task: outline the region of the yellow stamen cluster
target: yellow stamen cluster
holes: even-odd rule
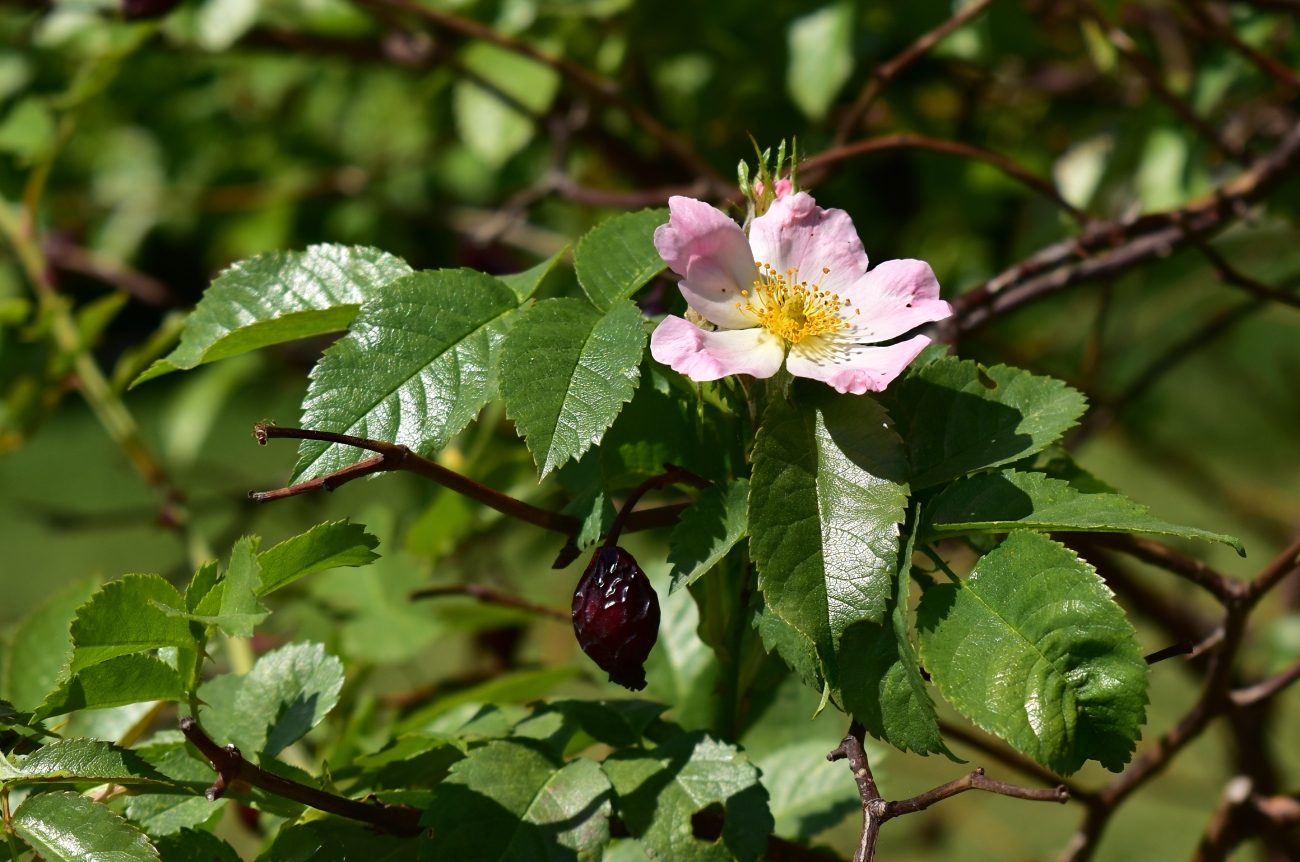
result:
[[[798,269],[789,269],[782,274],[769,264],[755,263],[759,275],[753,282],[753,290],[741,290],[744,300],[735,304],[736,308],[753,319],[761,326],[792,344],[797,344],[805,338],[835,333],[849,325],[845,319],[850,301],[820,289],[820,283],[812,285],[797,280]],[[823,277],[830,269],[822,269]]]

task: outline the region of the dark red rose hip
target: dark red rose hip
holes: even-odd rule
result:
[[[660,622],[660,609],[657,596],[647,577],[630,554],[620,547],[605,546],[596,551],[574,593],[572,611],[575,635],[584,652],[609,674],[610,680],[633,691],[639,691],[646,686],[644,663],[656,641]]]

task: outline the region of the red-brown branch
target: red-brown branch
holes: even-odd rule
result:
[[[485,603],[520,609],[524,611],[567,621],[570,619],[570,613],[564,609],[532,602],[520,597],[477,584],[458,584],[425,588],[411,592],[408,597],[411,600],[457,596],[469,596]]]
[[[246,760],[233,744],[221,747],[208,736],[193,717],[185,717],[180,724],[182,733],[208,760],[218,777],[205,793],[210,802],[224,795],[234,782],[241,782],[273,794],[337,816],[372,824],[376,829],[398,835],[409,836],[419,834],[422,811],[407,806],[357,801],[303,785],[262,769]]]

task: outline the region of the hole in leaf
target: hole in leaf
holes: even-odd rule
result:
[[[716,843],[721,837],[725,824],[725,808],[720,802],[714,802],[692,815],[691,821],[693,835],[700,840]]]

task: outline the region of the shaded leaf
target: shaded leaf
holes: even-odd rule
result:
[[[37,794],[30,797],[13,814],[13,830],[47,862],[148,862],[159,859],[158,853],[143,833],[103,805],[71,792]]]
[[[295,742],[321,721],[337,702],[343,683],[343,668],[339,659],[327,655],[322,644],[291,644],[261,656],[250,672],[242,677],[233,675],[220,676],[204,684],[198,691],[201,700],[200,717],[209,733],[221,744],[234,743],[248,756],[262,754],[263,761],[276,755]]]
[[[347,328],[363,302],[378,295],[384,286],[412,271],[400,258],[373,248],[321,244],[311,246],[303,252],[282,251],[262,255],[237,263],[224,271],[210,284],[195,310],[186,321],[179,346],[140,375],[132,386],[172,371],[186,369],[265,346]]]
[[[499,280],[506,284],[514,291],[519,302],[522,303],[531,297],[546,278],[555,268],[568,250],[567,246],[549,258],[527,270],[518,273],[496,276]]]
[[[181,701],[186,699],[187,691],[181,676],[176,669],[159,659],[149,655],[137,654],[116,657],[80,670],[70,678],[61,682],[60,687],[49,695],[37,713],[42,719],[82,710],[96,710],[161,700]]]
[[[91,739],[64,739],[54,741],[22,759],[16,766],[21,776],[15,783],[80,782],[101,783],[171,785],[171,781],[133,751],[119,747],[110,742]]]
[[[994,473],[985,473],[959,480],[938,495],[927,510],[926,540],[931,541],[946,536],[970,533],[1008,532],[1018,527],[1050,531],[1147,533],[1198,539],[1232,545],[1243,557],[1245,552],[1239,541],[1233,537],[1169,523],[1150,515],[1147,508],[1118,493],[1082,493],[1067,481],[1042,474],[1004,470]]]
[[[1085,396],[1060,381],[1001,365],[986,369],[973,362],[944,356],[903,379],[890,395],[895,401],[890,410],[908,444],[912,491],[948,482],[967,473],[1012,462],[1045,448],[1073,425],[1086,408]]]
[[[281,829],[271,846],[258,857],[258,862],[303,862],[308,859],[317,862],[415,862],[422,842],[418,839],[376,834],[368,825],[330,817]]]
[[[610,783],[595,761],[577,758],[565,765],[533,740],[498,740],[470,752],[469,756],[452,767],[450,776],[434,788],[434,797],[420,824],[434,828],[424,858],[476,860],[546,860],[571,858],[580,853],[599,860],[603,846],[609,841]]]
[[[654,245],[654,234],[657,227],[668,222],[668,209],[646,209],[614,216],[591,230],[581,238],[575,251],[575,272],[580,284],[592,302],[600,309],[608,311],[618,300],[628,298],[667,267]]]
[[[39,707],[49,693],[57,687],[60,673],[71,657],[73,647],[70,638],[70,626],[78,607],[87,602],[100,586],[98,577],[92,576],[76,582],[48,599],[25,618],[14,631],[8,647],[7,674],[5,678],[5,696],[20,710],[33,710]]]
[[[496,392],[496,369],[501,342],[520,302],[514,290],[494,277],[468,269],[416,272],[389,284],[377,298],[367,303],[350,328],[349,334],[328,349],[311,373],[311,383],[303,407],[303,426],[406,445],[425,456],[438,452],[477,415]],[[369,454],[350,447],[307,440],[301,442],[293,481],[300,481],[346,467]]]
[[[795,104],[807,116],[815,120],[824,118],[839,92],[852,74],[854,63],[852,44],[856,6],[842,1],[791,21],[787,34],[789,63],[786,76],[786,88]]]
[[[231,845],[209,832],[183,829],[171,834],[154,839],[161,862],[241,862],[240,857]]]
[[[733,746],[720,742],[701,731],[677,736],[649,751],[625,748],[610,755],[601,766],[615,789],[617,813],[651,859],[679,862],[698,860],[756,860],[764,853],[773,824],[765,791],[758,782],[758,770]],[[720,840],[694,836],[692,817],[712,805],[721,805],[723,821]]]
[[[502,350],[501,391],[509,417],[514,420],[543,476],[571,459],[580,457],[602,437],[632,394],[639,380],[639,365],[646,340],[640,310],[630,301],[620,300],[604,315],[583,300],[565,298],[542,301],[527,312],[510,334]]]
[[[701,491],[695,503],[683,512],[669,539],[669,561],[673,566],[671,591],[687,586],[714,566],[747,534],[749,482],[742,478],[715,485]]]
[[[1145,720],[1147,666],[1131,625],[1094,569],[1068,549],[1038,533],[1016,530],[995,550],[982,558],[965,582],[936,585],[925,592],[917,613],[923,663],[946,698],[963,714],[1040,763],[1063,775],[1074,773],[1090,758],[1117,773],[1129,761]]]

